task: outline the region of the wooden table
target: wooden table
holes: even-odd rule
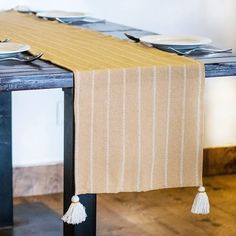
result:
[[[43,60],[39,60],[29,64],[17,62],[1,62],[0,65],[0,228],[13,226],[13,207],[12,174],[12,129],[11,118],[12,114],[11,109],[12,105],[11,96],[12,91],[26,90],[45,89],[62,88],[64,92],[64,173],[66,173],[64,176],[64,210],[67,210],[70,203],[70,199],[74,192],[74,131],[73,108],[73,73]],[[206,77],[232,76],[236,75],[236,54],[232,53],[226,53],[222,54],[216,54],[208,56],[196,56],[195,58],[204,62],[205,65]],[[88,194],[80,196],[81,202],[85,205],[88,217],[85,223],[76,226],[64,224],[64,236],[91,236],[96,235],[96,194]],[[133,35],[140,36],[152,33],[130,27],[107,22],[93,24],[80,24],[81,27],[87,28],[105,33],[123,39],[125,39],[124,32],[128,32]]]

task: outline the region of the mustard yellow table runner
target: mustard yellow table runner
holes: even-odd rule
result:
[[[9,38],[16,42],[26,43],[32,46],[32,52],[44,52],[43,58],[74,71],[75,107],[75,173],[76,193],[111,193],[123,191],[143,191],[164,188],[190,186],[198,186],[202,184],[202,166],[203,104],[204,68],[202,64],[187,58],[164,52],[138,44],[124,41],[95,32],[50,21],[40,19],[35,16],[11,12],[0,13],[0,38]]]

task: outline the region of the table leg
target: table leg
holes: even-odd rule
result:
[[[74,120],[73,97],[73,88],[69,88],[64,90],[64,212],[66,212],[71,202],[71,198],[74,194]],[[75,226],[64,223],[64,236],[96,236],[96,194],[86,194],[84,195],[80,195],[80,200],[82,204],[86,207],[86,212],[88,216],[85,222]]]
[[[12,127],[11,122],[12,124],[11,113],[11,92],[0,92],[0,228],[13,226],[13,198],[12,175]]]

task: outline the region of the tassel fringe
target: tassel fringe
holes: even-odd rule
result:
[[[194,214],[208,214],[210,211],[210,206],[208,197],[205,191],[205,187],[202,186],[198,188],[198,192],[194,200],[191,211]]]
[[[74,195],[71,200],[71,204],[68,210],[65,214],[61,219],[65,222],[69,224],[79,224],[85,221],[87,216],[87,215],[85,211],[85,207],[79,202],[79,197],[76,195]]]
[[[68,210],[65,214],[61,219],[65,222],[69,224],[79,224],[85,221],[87,217],[86,210],[85,212],[85,208],[79,201],[79,197],[76,195],[74,195],[71,200],[71,204]],[[210,211],[210,206],[208,197],[205,191],[205,187],[202,186],[198,188],[198,192],[194,200],[191,211],[194,214],[208,214]]]

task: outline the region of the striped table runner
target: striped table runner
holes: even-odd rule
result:
[[[190,186],[198,186],[202,184],[202,155],[204,67],[199,62],[138,44],[127,42],[98,33],[83,29],[40,19],[34,16],[12,12],[0,13],[0,38],[8,37],[14,41],[31,44],[33,52],[44,51],[44,59],[50,60],[54,63],[66,67],[74,72],[75,104],[75,171],[76,193],[111,193],[123,191],[143,191],[164,188]]]

